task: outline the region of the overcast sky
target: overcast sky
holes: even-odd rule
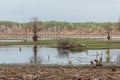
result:
[[[55,20],[59,21],[76,22],[106,22],[110,21],[114,22],[118,21],[118,20],[120,16],[120,0],[0,0],[0,20],[6,20],[20,22],[26,22],[30,21],[32,17],[38,17],[40,20],[45,21]]]

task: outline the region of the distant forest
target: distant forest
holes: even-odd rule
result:
[[[109,29],[110,29],[110,33],[114,35],[119,35],[120,33],[120,26],[119,22],[104,22],[100,23],[94,22],[86,22],[82,23],[78,22],[67,22],[51,21],[42,22],[40,21],[35,22],[37,23],[37,33],[40,34],[74,34],[89,35],[102,35],[106,34]],[[0,21],[0,35],[20,35],[29,34],[33,34],[33,28],[34,30],[32,22],[25,23],[21,23],[8,21]]]

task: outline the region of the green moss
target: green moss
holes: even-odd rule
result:
[[[72,50],[70,51],[76,51],[81,52],[85,50],[87,48],[85,47],[75,47],[70,49]]]
[[[72,43],[76,43],[85,45],[89,45],[85,48],[88,49],[99,49],[114,48],[120,48],[120,40],[118,41],[107,41],[95,39],[70,39],[68,40]],[[0,45],[35,45],[33,44],[42,45],[47,45],[51,47],[57,47],[58,40],[39,40],[36,42],[31,42],[33,41],[29,42],[0,42]],[[71,49],[74,51],[78,50],[76,51],[78,51],[84,48],[79,47],[75,47]]]

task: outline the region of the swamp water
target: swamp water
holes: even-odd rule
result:
[[[54,64],[61,65],[67,65],[68,62],[72,62],[72,65],[83,65],[88,64],[89,66],[90,62],[91,61],[92,61],[97,58],[99,59],[102,55],[102,61],[107,64],[107,63],[116,64],[120,64],[120,49],[110,49],[110,50],[109,54],[106,54],[106,50],[108,49],[98,50],[89,50],[81,52],[74,52],[59,50],[55,48],[53,48],[42,46],[44,47],[39,46],[29,45],[13,45],[15,46],[11,45],[13,46],[0,46],[0,64],[29,64],[33,63],[44,64],[51,64],[56,65]]]

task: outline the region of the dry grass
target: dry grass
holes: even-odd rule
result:
[[[59,67],[61,66],[57,67],[46,67],[25,65],[18,65],[20,66],[12,65],[13,66],[9,65],[2,65],[4,66],[0,66],[0,80],[119,80],[120,78],[120,68],[118,67],[115,68],[111,67],[103,67],[105,68],[101,67]]]

